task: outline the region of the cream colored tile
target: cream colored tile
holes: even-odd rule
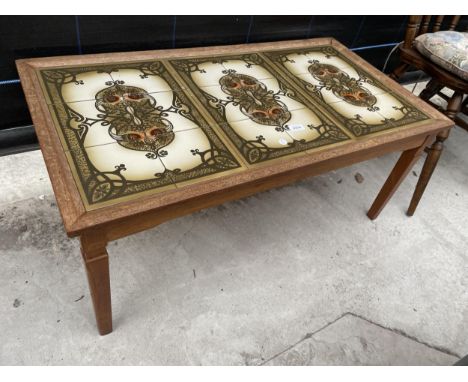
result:
[[[343,99],[334,94],[332,90],[328,89],[317,79],[309,73],[308,74],[304,74],[296,76],[301,80],[305,82],[313,87],[317,87],[319,89],[325,103],[329,103],[339,102],[343,101]],[[371,84],[363,82],[361,86],[366,89],[372,94],[376,96],[380,94],[385,93],[385,90]],[[311,91],[311,88],[307,88],[308,91]],[[356,78],[355,76],[351,78]]]
[[[163,149],[168,153],[161,157],[161,161],[168,170],[174,171],[178,169],[183,172],[188,171],[202,164],[201,157],[194,152],[196,150],[203,152],[210,149],[210,141],[202,129],[193,129],[189,130],[177,132],[176,131],[174,140]]]
[[[311,110],[307,108],[296,110],[291,112],[291,118],[285,126],[287,128],[287,132],[293,139],[298,140],[304,140],[305,142],[309,142],[314,140],[320,137],[319,133],[314,127],[322,124],[322,122],[318,116]]]
[[[222,72],[225,71],[225,67],[220,63],[215,63],[211,62],[204,62],[198,65],[198,70],[195,70],[190,73],[193,82],[200,88],[215,85],[219,85],[219,79],[227,73]]]
[[[76,75],[75,80],[66,83],[62,86],[61,91],[64,102],[72,102],[90,100],[94,100],[97,93],[103,89],[113,85],[112,78],[108,73],[100,73],[97,71],[91,71],[85,72]]]
[[[101,105],[101,110],[97,109],[96,101],[79,101],[61,105],[50,105],[49,108],[61,108],[60,113],[67,114],[65,107],[69,108],[65,121],[63,121],[61,126],[57,120],[55,123],[59,124],[59,128],[63,131],[68,128],[79,130],[86,127],[86,133],[83,143],[85,147],[100,145],[117,142],[109,133],[109,128],[112,127],[115,120],[115,115],[109,117],[105,112]],[[173,132],[202,127],[174,110],[166,111],[171,107],[172,101],[172,92],[166,92],[164,93],[156,93],[148,96],[155,98],[156,102],[155,106],[161,106],[164,111],[163,117],[171,123]],[[121,114],[121,118],[125,120],[130,118],[130,113],[125,114],[125,106],[122,107]],[[145,118],[138,115],[138,109],[132,113],[141,119]],[[135,126],[135,130],[139,130],[139,126]]]
[[[338,56],[328,55],[322,52],[318,52],[310,51],[306,53],[306,54],[310,61],[311,60],[316,60],[320,62],[321,63],[332,65],[337,67],[343,69],[351,68],[353,65],[347,62]]]
[[[396,122],[405,117],[406,115],[404,112],[406,108],[398,99],[390,94],[385,94],[381,96],[381,101],[379,104],[379,108],[378,113],[385,119],[392,119]]]
[[[229,59],[223,62],[223,66],[228,70],[235,70],[236,73],[241,74],[248,75],[256,78],[260,80],[271,78],[275,78],[274,74],[269,71],[264,67],[260,65],[244,61],[244,60],[233,59]]]
[[[340,102],[336,102],[329,105],[333,109],[347,119],[354,119],[358,116],[360,116],[362,121],[368,124],[373,125],[377,125],[382,124],[383,120],[382,116],[376,111],[369,111],[367,108],[353,105],[344,101]]]
[[[116,139],[112,138],[109,132],[110,125],[103,125],[103,122],[98,122],[91,125],[87,128],[87,131],[82,145],[86,148],[86,147],[102,145],[107,144],[116,143]]]
[[[72,113],[76,113],[86,119],[86,118],[96,120],[102,119],[103,110],[97,110],[96,98],[91,100],[84,101],[68,102],[64,104],[68,107]],[[76,120],[80,117],[76,116]]]
[[[221,86],[216,85],[216,86],[205,87],[199,90],[220,101],[219,103],[224,104],[225,112],[225,118],[227,122],[234,122],[250,118],[249,114],[242,111],[241,106],[232,100],[230,95],[222,90]],[[305,108],[306,106],[299,101],[292,99],[289,95],[285,95],[280,89],[279,81],[275,79],[260,80],[260,82],[265,85],[266,90],[271,91],[276,95],[276,102],[278,107],[283,108],[290,111]],[[252,104],[260,103],[263,101],[253,93],[252,96]],[[211,104],[216,104],[216,101],[212,101]],[[263,110],[261,103],[259,109]]]
[[[152,97],[156,102],[156,107],[159,108],[159,106],[163,110],[167,110],[171,108],[173,104],[174,98],[174,92],[170,90],[171,91],[153,93],[149,94],[149,97]]]
[[[317,60],[321,63],[332,65],[344,70],[344,69],[353,71],[352,67],[344,61],[338,58],[339,57],[330,56],[330,58],[326,58],[325,54],[317,52],[304,54],[292,53],[286,56],[287,60],[285,60],[283,64],[286,69],[292,74],[297,75],[305,74],[309,73],[308,69],[311,64],[311,60]]]
[[[106,122],[99,122],[93,124],[89,126],[84,140],[84,145],[85,147],[111,143],[117,142],[109,133],[109,128],[112,128],[112,123],[109,125],[102,125]],[[172,131],[175,132],[198,128],[201,127],[192,121],[175,112],[167,112],[164,118],[170,122],[172,126]],[[139,131],[138,127],[136,127],[135,130]]]
[[[158,158],[154,159],[150,159],[146,156],[148,152],[144,151],[131,150],[121,146],[118,142],[104,145],[88,147],[84,149],[92,165],[100,172],[110,172],[115,171],[116,167],[122,164],[125,165],[126,170],[122,171],[122,175],[129,181],[142,181],[156,178],[155,174],[159,174],[163,173],[165,169],[162,163]]]
[[[374,106],[374,111],[367,108],[366,107],[356,106],[344,101],[332,103],[328,105],[346,118],[354,119],[358,115],[361,117],[362,121],[372,125],[381,125],[385,119],[391,119],[398,120],[404,117],[404,114],[397,108],[402,108],[403,104],[396,98],[389,93],[385,93],[375,96],[377,100]]]
[[[396,120],[401,119],[404,115],[396,108],[402,108],[403,104],[396,98],[389,93],[384,93],[386,94],[376,95],[377,101],[375,105],[378,109],[378,113],[379,113],[386,118],[393,118]]]
[[[247,120],[237,121],[229,123],[230,128],[245,141],[256,141],[261,135],[263,138],[262,143],[271,148],[285,148],[294,141],[285,131],[278,131],[276,126],[261,125],[249,119]],[[229,128],[226,125],[225,128]]]
[[[146,74],[141,71],[142,70],[130,68],[128,69],[119,69],[114,71],[110,73],[114,81],[121,81],[124,85],[136,87],[147,93],[168,92],[172,90],[170,86],[165,79],[158,75],[150,74]],[[176,89],[180,88],[180,85],[177,85]]]

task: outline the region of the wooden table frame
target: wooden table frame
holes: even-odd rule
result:
[[[334,39],[327,38],[294,41],[228,46],[138,52],[56,57],[18,60],[17,65],[22,84],[62,218],[69,237],[80,236],[82,254],[85,264],[99,333],[103,335],[112,332],[111,299],[108,254],[105,248],[108,242],[151,228],[171,219],[226,202],[245,197],[266,190],[396,151],[403,152],[368,213],[370,220],[377,217],[419,157],[423,150],[435,140],[436,135],[453,127],[453,122],[373,67]],[[150,195],[89,211],[85,209],[74,179],[36,75],[36,69],[66,65],[99,64],[132,60],[163,59],[182,56],[187,57],[215,54],[228,54],[234,51],[250,52],[275,49],[311,47],[324,44],[329,44],[375,77],[396,94],[403,97],[428,115],[430,119],[413,127],[393,130],[370,138],[350,142],[334,147],[325,147],[312,154],[287,158],[215,179],[193,184],[188,187],[172,190],[156,195]]]

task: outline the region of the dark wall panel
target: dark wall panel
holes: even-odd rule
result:
[[[398,42],[403,41],[407,20],[407,16],[362,16],[357,32],[350,46],[352,48],[368,45],[376,45],[385,43]]]
[[[312,16],[310,27],[309,37],[313,38],[318,37],[327,37],[332,36],[345,45],[350,47],[358,32],[360,24],[361,24],[362,16]]]
[[[77,43],[77,36],[74,16],[0,16],[0,81],[17,78],[17,72],[14,64],[14,60],[21,58],[74,54],[78,54]]]
[[[245,43],[251,18],[250,16],[177,16],[174,31],[175,40],[174,41],[174,47],[179,48],[198,46],[220,45],[229,44],[238,44]]]
[[[0,130],[31,124],[30,118],[18,78],[14,61],[20,58],[77,54],[82,54],[155,49],[164,49],[188,47],[261,42],[331,36],[353,49],[362,57],[381,70],[388,55],[393,48],[391,44],[403,40],[408,16],[226,16],[168,16],[0,16],[0,110],[2,117],[0,121]],[[457,29],[465,32],[468,27],[468,17],[464,16]],[[387,72],[393,68],[397,62],[398,57],[395,53],[389,61]],[[449,17],[446,17],[443,26],[447,25]]]
[[[281,40],[302,39],[307,38],[311,17],[312,16],[252,16],[251,21],[251,26],[248,31],[247,42],[251,43],[258,42],[265,42]]]
[[[4,129],[16,126],[27,125],[32,123],[20,83],[13,83],[11,84],[7,84],[0,86],[0,129]]]
[[[167,49],[172,47],[173,29],[174,16],[78,16],[81,49],[83,54],[138,50]]]

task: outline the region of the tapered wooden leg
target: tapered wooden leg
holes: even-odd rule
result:
[[[393,72],[389,75],[390,77],[391,78],[396,81],[406,72],[409,67],[409,65],[405,63],[401,63],[397,68],[395,68]]]
[[[373,203],[367,214],[368,217],[372,220],[376,219],[380,213],[396,191],[401,183],[404,179],[415,163],[428,143],[432,141],[433,137],[432,136],[428,136],[420,147],[408,150],[403,152],[400,157],[386,181]]]
[[[407,213],[408,216],[413,216],[415,211],[424,192],[435,169],[443,149],[443,143],[447,138],[449,134],[449,130],[446,130],[436,136],[436,140],[428,150],[428,153],[411,201]],[[448,103],[446,112],[445,113],[449,118],[453,119],[462,106],[463,94],[456,92],[451,98]]]
[[[112,318],[111,297],[109,269],[108,254],[106,250],[106,243],[96,235],[91,235],[85,234],[81,236],[81,250],[86,268],[88,281],[95,314],[98,330],[101,336],[112,332]]]

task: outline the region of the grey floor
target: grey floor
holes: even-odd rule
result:
[[[171,365],[361,365],[451,365],[468,352],[468,133],[456,127],[452,132],[438,167],[415,216],[410,219],[404,214],[422,164],[418,163],[377,221],[368,220],[365,213],[398,157],[393,154],[175,220],[145,232],[111,243],[108,248],[110,254],[115,332],[107,336],[98,337],[77,239],[66,238],[41,154],[37,151],[0,158],[0,365]],[[362,174],[363,182],[356,182],[356,173]]]

